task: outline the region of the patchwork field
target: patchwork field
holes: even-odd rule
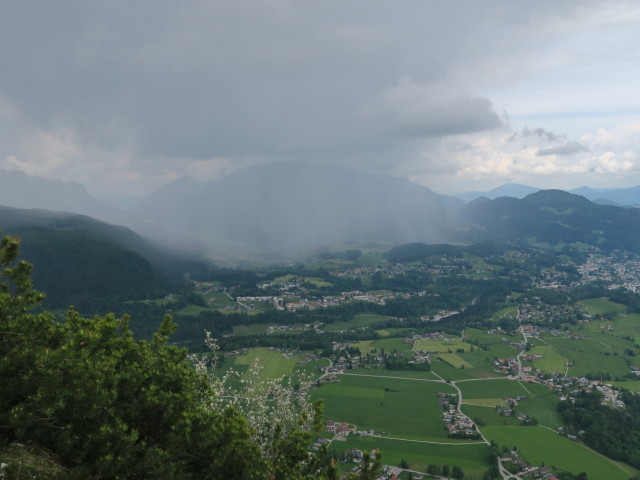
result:
[[[325,324],[322,328],[325,331],[337,331],[368,327],[392,319],[389,317],[374,315],[356,315],[350,320]]]
[[[496,406],[486,406],[463,404],[462,411],[472,419],[478,422],[480,427],[486,426],[495,425],[495,426],[502,425],[519,425],[520,421],[515,418],[510,416],[506,417],[500,415],[495,407]]]
[[[442,360],[437,358],[431,362],[432,371],[441,377],[446,380],[453,380],[472,379],[489,377],[492,375],[485,370],[473,369],[475,368],[463,369],[454,367]]]
[[[216,308],[224,306],[237,306],[236,302],[232,300],[223,292],[211,292],[204,295],[207,302],[209,306]]]
[[[423,379],[432,380],[440,380],[434,373],[427,371],[397,370],[389,370],[383,367],[373,368],[360,368],[348,373],[354,373],[360,375],[393,377],[404,378]]]
[[[463,402],[476,403],[475,399],[503,399],[509,397],[523,396],[530,397],[530,393],[518,382],[514,380],[502,379],[497,379],[493,380],[471,380],[457,383],[463,394]]]
[[[634,469],[628,466],[619,464],[603,456],[583,445],[568,439],[542,427],[498,426],[488,426],[480,428],[487,438],[494,441],[500,445],[505,445],[510,448],[515,445],[522,456],[532,464],[554,466],[573,473],[588,472],[589,478],[613,480],[627,480],[636,473]]]
[[[377,340],[368,340],[350,343],[352,347],[357,347],[363,355],[371,353],[375,350],[375,351],[380,353],[383,348],[385,352],[391,352],[393,351],[402,352],[411,350],[411,344],[403,342],[402,338],[392,337],[394,338],[385,338]]]
[[[585,306],[584,311],[591,315],[597,315],[612,312],[619,313],[623,313],[627,311],[627,307],[621,304],[613,302],[603,298],[593,298],[589,299],[580,300],[577,304]]]
[[[393,335],[405,335],[409,336],[412,330],[413,329],[407,328],[385,328],[387,329],[377,330],[374,332],[376,333],[382,337],[387,337]]]
[[[568,374],[574,376],[583,376],[587,374],[591,374],[608,373],[612,378],[621,377],[630,372],[629,368],[626,364],[622,356],[615,352],[612,353],[610,348],[598,342],[583,339],[581,340],[576,340],[565,338],[546,338],[545,341],[565,357],[573,364],[569,369]]]
[[[611,382],[613,385],[633,392],[640,392],[640,380],[631,380],[629,381],[615,381]]]
[[[555,351],[552,346],[542,345],[532,347],[528,353],[532,355],[540,355],[544,358],[533,360],[531,363],[533,368],[541,370],[548,373],[565,373],[566,363],[565,358]]]
[[[425,339],[417,340],[413,345],[413,351],[422,351],[432,353],[454,353],[458,350],[470,351],[472,346],[470,344],[463,341],[458,337],[450,336],[450,340],[437,340]]]
[[[486,346],[488,350],[493,354],[495,358],[506,358],[510,356],[515,356],[519,353],[517,349],[506,343],[501,343]],[[518,340],[514,337],[510,337],[510,341],[516,342]]]
[[[403,460],[408,462],[410,469],[424,472],[429,464],[442,465],[457,465],[463,468],[466,475],[475,478],[481,478],[488,465],[488,446],[481,443],[449,445],[442,445],[438,444],[370,437],[356,437],[350,435],[345,442],[333,442],[330,448],[338,453],[344,452],[350,448],[356,448],[364,450],[380,449],[384,463],[391,465],[397,465]]]
[[[492,320],[498,320],[502,318],[506,318],[508,317],[513,318],[517,318],[518,313],[518,309],[517,306],[510,306],[512,307],[507,307],[498,311],[492,316]]]
[[[528,398],[519,402],[516,409],[531,418],[535,418],[539,424],[551,428],[556,429],[563,426],[563,421],[557,409],[558,404],[560,401],[558,396],[552,391],[548,390],[545,395],[533,398]]]
[[[235,357],[234,365],[241,365],[250,366],[256,364],[262,369],[261,376],[266,380],[276,379],[290,374],[293,369],[300,359],[297,357],[284,358],[282,353],[275,350],[271,351],[267,348],[256,348],[250,349],[246,355],[242,355]]]
[[[406,439],[457,442],[447,438],[441,419],[442,408],[438,401],[437,392],[455,393],[455,389],[443,383],[404,379],[381,378],[366,376],[340,375],[340,382],[327,384],[311,392],[314,399],[323,398],[325,406],[324,418],[355,424],[359,430],[373,429],[387,436]]]
[[[464,333],[465,339],[470,342],[475,344],[477,342],[478,345],[492,345],[502,343],[502,336],[489,334],[486,331],[472,328],[465,328]]]
[[[246,336],[253,335],[266,334],[266,329],[268,325],[266,324],[253,324],[251,325],[237,325],[233,327],[233,334],[240,336]]]
[[[471,364],[463,359],[455,353],[443,353],[438,355],[441,359],[455,368],[474,368]]]
[[[206,311],[210,311],[210,308],[203,307],[191,304],[188,304],[187,306],[179,310],[175,311],[176,316],[177,315],[188,315],[195,316],[202,312]]]

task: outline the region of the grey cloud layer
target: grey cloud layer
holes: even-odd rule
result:
[[[216,153],[233,154],[241,147],[254,153],[280,154],[305,148],[362,141],[367,125],[361,125],[357,111],[371,98],[388,93],[405,75],[426,86],[448,79],[459,62],[473,61],[474,56],[501,43],[500,35],[489,36],[490,28],[515,15],[505,2],[407,2],[400,6],[383,2],[325,2],[312,8],[294,2],[270,0],[252,2],[239,0],[234,2],[113,2],[91,3],[76,1],[48,2],[12,2],[2,15],[0,48],[5,73],[0,80],[0,88],[33,123],[65,123],[104,143],[122,142],[123,132],[134,132],[132,142],[144,151],[176,157],[206,157]],[[405,102],[416,100],[414,112],[393,111],[397,129],[426,135],[481,129],[500,124],[488,100],[474,95],[453,97],[449,103],[423,89],[421,99],[405,98]],[[545,5],[530,11],[525,20],[546,12]],[[473,81],[463,86],[473,93]],[[407,107],[402,103],[387,108]]]
[[[0,106],[4,99],[16,112],[15,129],[68,130],[90,152],[125,151],[131,168],[143,172],[159,168],[181,172],[181,164],[220,157],[343,161],[375,155],[376,163],[392,166],[400,162],[398,151],[408,155],[415,141],[502,128],[501,110],[484,91],[489,86],[508,85],[527,73],[528,51],[550,41],[562,30],[557,24],[600,3],[543,1],[523,8],[521,4],[499,0],[475,1],[324,1],[311,4],[285,0],[181,1],[164,0],[92,2],[69,0],[47,2],[25,0],[5,3],[0,21],[0,55],[4,71],[0,78]],[[0,159],[19,154],[9,141],[0,143]]]
[[[552,147],[540,148],[536,153],[537,156],[558,155],[569,155],[582,152],[588,152],[589,148],[586,146],[577,142],[567,142],[562,145]]]

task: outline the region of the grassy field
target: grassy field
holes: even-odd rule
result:
[[[480,427],[485,426],[519,425],[519,420],[513,417],[505,417],[500,415],[495,407],[496,406],[483,406],[463,404],[462,407],[462,411],[470,418],[480,423]]]
[[[372,368],[367,369],[361,368],[353,371],[352,373],[356,373],[361,375],[378,376],[421,379],[440,380],[437,376],[431,372],[425,371],[397,370],[388,370],[382,367]]]
[[[504,397],[492,398],[475,398],[465,399],[463,396],[463,404],[468,405],[486,407],[491,407],[495,408],[495,407],[504,403],[505,402]]]
[[[477,341],[479,345],[492,345],[502,343],[501,338],[504,336],[496,335],[492,335],[487,333],[486,331],[472,328],[466,328],[464,331],[465,338],[470,342]]]
[[[516,408],[530,418],[535,418],[540,425],[555,429],[564,425],[557,408],[559,401],[559,397],[552,391],[548,391],[546,395],[534,398],[528,398],[520,402]]]
[[[532,464],[553,466],[577,474],[581,472],[586,472],[589,478],[613,480],[627,480],[636,473],[631,467],[621,465],[576,442],[570,440],[542,427],[494,426],[480,428],[487,438],[508,447],[515,445],[522,456]]]
[[[435,358],[431,363],[432,372],[439,374],[443,378],[449,380],[474,379],[491,377],[493,376],[497,377],[498,375],[485,369],[469,368],[462,369],[456,368],[441,360]],[[458,354],[462,356],[464,354]]]
[[[383,348],[387,352],[397,351],[400,352],[411,351],[411,343],[404,343],[401,338],[397,338],[387,338],[376,340],[368,340],[351,343],[351,346],[359,348],[362,354],[372,353],[375,349],[379,354]]]
[[[454,446],[370,437],[358,437],[350,435],[345,442],[333,442],[330,448],[338,453],[344,452],[350,448],[356,448],[364,450],[380,449],[382,455],[383,463],[391,465],[397,465],[403,460],[408,462],[410,469],[425,472],[428,464],[443,465],[457,465],[462,467],[468,478],[481,478],[488,464],[488,446],[483,444],[459,444]]]
[[[203,294],[205,297],[209,305],[215,308],[226,306],[237,306],[236,302],[232,300],[223,292],[212,292],[207,294]]]
[[[187,306],[175,312],[173,312],[177,315],[190,315],[195,316],[202,312],[211,310],[210,308],[202,307],[191,304],[188,304]]]
[[[320,277],[304,277],[304,282],[310,283],[314,285],[317,288],[325,287],[329,287],[333,285],[331,283],[324,280]]]
[[[476,403],[472,399],[490,399],[512,397],[521,395],[529,397],[529,394],[520,383],[514,380],[502,379],[490,380],[467,381],[456,384],[461,390],[463,394],[463,400],[472,403]]]
[[[390,319],[390,317],[381,316],[377,315],[363,314],[361,315],[355,315],[351,320],[329,323],[322,326],[323,331],[336,331],[353,329],[372,326]]]
[[[517,318],[518,310],[517,306],[510,306],[512,307],[507,307],[498,311],[492,316],[492,320],[498,320],[502,318]]]
[[[532,365],[534,369],[539,369],[548,373],[553,373],[555,372],[564,374],[566,361],[563,357],[554,350],[553,347],[542,345],[544,346],[535,346],[527,353],[534,355],[542,355],[544,358],[533,360]]]
[[[275,379],[286,376],[291,372],[299,360],[299,357],[283,358],[282,353],[277,351],[271,351],[267,348],[260,348],[250,349],[247,354],[235,357],[234,365],[246,365],[250,366],[256,364],[263,369],[261,375],[265,380]]]
[[[612,302],[603,298],[593,298],[591,299],[587,299],[581,300],[577,303],[586,307],[584,310],[591,315],[596,315],[611,312],[619,313],[623,313],[627,311],[627,307],[624,305],[618,303]]]
[[[511,346],[506,343],[499,343],[492,345],[488,345],[487,348],[496,358],[506,358],[510,356],[517,356],[518,352],[515,348]],[[514,342],[518,340],[514,335],[514,337],[506,337]]]
[[[569,375],[578,376],[583,376],[589,373],[595,374],[602,373],[609,373],[613,378],[621,377],[630,372],[629,368],[625,363],[623,357],[615,352],[612,353],[610,348],[597,342],[586,340],[576,340],[565,338],[548,338],[544,340],[556,348],[556,350],[574,364],[569,369]]]
[[[458,369],[463,368],[474,368],[471,364],[463,359],[455,353],[443,353],[438,355],[443,361]]]
[[[470,351],[471,345],[461,340],[460,337],[456,337],[450,336],[451,341],[442,340],[444,341],[425,339],[417,340],[413,345],[413,351],[422,351],[432,353],[456,353],[457,349],[462,349],[465,351]]]
[[[325,406],[324,417],[357,425],[360,430],[374,429],[378,432],[384,432],[385,436],[407,439],[441,441],[447,437],[441,418],[442,407],[438,402],[436,392],[456,393],[453,387],[442,383],[421,381],[406,379],[397,379],[342,375],[339,382],[326,384],[312,392],[312,398],[323,398]]]
[[[628,390],[632,392],[640,392],[640,380],[631,380],[629,381],[616,381],[610,382],[614,385],[621,388]]]
[[[477,348],[473,351],[462,353],[457,353],[457,355],[467,362],[471,364],[473,368],[481,369],[485,369],[489,372],[493,372],[493,365],[494,357],[491,352],[482,350]]]
[[[251,325],[237,325],[233,327],[233,334],[240,336],[244,336],[264,334],[266,333],[267,324],[253,324]]]
[[[380,330],[376,330],[375,333],[376,333],[382,337],[388,337],[388,336],[400,334],[409,336],[413,329],[409,328],[385,328],[387,329]]]
[[[313,277],[303,277],[302,278],[298,277],[302,282],[306,282],[311,284],[318,288],[332,285],[331,283],[326,281],[320,277]],[[273,282],[280,282],[285,283],[293,280],[295,276],[291,274],[285,274],[287,275],[280,276],[273,279]],[[312,268],[308,270],[315,270]]]

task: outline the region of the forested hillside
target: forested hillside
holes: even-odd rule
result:
[[[233,409],[211,408],[212,391],[206,380],[187,360],[185,351],[166,344],[174,326],[168,316],[150,341],[135,342],[126,317],[109,316],[86,319],[71,310],[63,322],[56,322],[50,313],[31,314],[30,310],[43,296],[31,288],[29,263],[16,261],[19,245],[17,239],[5,237],[0,245],[0,376],[4,380],[0,393],[0,449],[3,459],[13,458],[2,470],[2,478],[95,479],[297,479],[322,477],[319,458],[309,458],[307,451],[309,433],[302,430],[286,431],[271,439],[274,456],[264,457],[245,420]]]
[[[71,304],[92,310],[104,300],[119,301],[162,296],[171,288],[183,283],[185,271],[197,271],[201,266],[195,256],[189,256],[160,248],[126,228],[109,224],[82,215],[42,210],[26,210],[0,206],[0,229],[6,234],[18,235],[22,240],[23,257],[36,265],[33,275],[34,286],[47,294],[45,305],[58,308],[65,308]]]

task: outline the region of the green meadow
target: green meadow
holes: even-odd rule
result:
[[[465,473],[468,477],[481,478],[488,465],[488,446],[482,443],[461,443],[454,445],[448,445],[382,438],[370,437],[359,437],[351,435],[343,442],[332,442],[330,449],[342,453],[351,448],[356,448],[364,450],[380,450],[384,464],[399,465],[402,460],[408,462],[410,469],[425,472],[429,464],[453,466],[457,465],[463,468]]]
[[[501,337],[506,337],[506,334],[501,336],[497,335],[488,334],[486,331],[472,328],[466,328],[464,331],[464,335],[467,340],[468,341],[473,343],[477,342],[478,345],[492,345],[502,343]]]
[[[431,368],[434,373],[446,380],[457,381],[455,380],[469,379],[484,378],[490,376],[485,370],[481,370],[470,368],[471,369],[464,368],[466,369],[457,368],[444,361],[436,357],[431,363]]]
[[[508,317],[513,318],[517,318],[518,313],[518,309],[517,306],[511,306],[502,309],[495,313],[491,318],[493,320],[498,320],[502,318],[506,318]]]
[[[631,391],[632,392],[636,392],[640,393],[640,380],[630,380],[628,381],[615,381],[611,382],[614,386]]]
[[[352,347],[357,347],[363,355],[371,353],[376,350],[379,354],[383,348],[387,352],[394,352],[392,351],[402,352],[411,351],[412,345],[411,343],[405,343],[402,338],[392,337],[394,338],[385,338],[377,340],[367,340],[350,343]]]
[[[500,415],[495,406],[483,406],[479,405],[463,404],[462,407],[462,411],[470,418],[480,424],[481,430],[483,426],[500,425],[519,425],[519,420],[514,417],[505,417]]]
[[[532,347],[528,353],[532,355],[540,355],[544,358],[533,360],[531,366],[535,369],[539,369],[548,373],[565,373],[566,365],[566,360],[550,346],[544,345]]]
[[[443,353],[438,355],[441,359],[455,368],[474,368],[471,364],[463,359],[455,353]]]
[[[455,393],[455,389],[449,385],[438,382],[391,378],[380,378],[367,376],[339,375],[340,382],[326,384],[312,391],[312,399],[323,398],[325,407],[324,418],[355,424],[358,430],[366,430],[373,429],[385,436],[407,439],[441,441],[447,437],[441,418],[442,408],[438,401],[437,392]]]
[[[621,304],[613,302],[603,298],[593,298],[591,299],[587,299],[581,300],[577,303],[586,307],[584,310],[591,315],[595,315],[607,313],[612,312],[619,313],[623,313],[627,311],[627,307]]]
[[[246,355],[242,355],[235,357],[234,365],[243,365],[250,366],[255,364],[262,368],[261,377],[268,380],[284,377],[290,373],[299,361],[299,357],[284,358],[282,353],[275,350],[271,351],[267,348],[261,347],[260,348],[250,349]]]
[[[175,315],[195,316],[205,311],[209,311],[212,309],[208,308],[199,306],[191,304],[188,304],[187,306],[173,313],[177,314]]]
[[[266,324],[252,324],[250,325],[235,325],[233,328],[233,333],[238,336],[246,336],[253,335],[266,334],[266,329],[268,325]]]
[[[505,379],[496,379],[494,380],[483,380],[458,382],[457,385],[461,390],[463,395],[463,401],[475,404],[474,399],[503,399],[508,397],[525,396],[530,397],[529,393],[518,381]]]
[[[350,373],[361,375],[390,377],[435,380],[440,380],[435,374],[429,371],[396,370],[389,370],[381,366],[377,367],[371,368],[361,368],[354,370]]]
[[[581,444],[559,435],[543,427],[497,426],[488,426],[480,428],[487,438],[510,448],[517,446],[519,453],[529,462],[536,465],[544,464],[548,466],[553,466],[577,474],[581,472],[588,472],[588,478],[614,480],[627,480],[637,473],[633,468],[609,459]]]
[[[211,307],[218,308],[224,306],[237,306],[236,302],[232,300],[223,292],[210,292],[212,293],[202,294],[206,297],[207,302]]]
[[[583,339],[579,340],[564,338],[546,338],[545,341],[551,345],[573,365],[569,369],[568,374],[574,376],[583,376],[587,374],[609,373],[612,378],[621,377],[630,372],[629,368],[626,364],[622,356],[616,352],[612,352],[610,348],[598,342]]]
[[[564,424],[557,408],[560,401],[558,396],[554,392],[549,390],[545,395],[533,398],[528,398],[519,402],[516,409],[531,418],[535,418],[539,424],[551,428],[556,429],[563,426]]]
[[[439,341],[441,340],[421,339],[416,341],[413,345],[413,351],[422,351],[432,353],[454,353],[459,349],[466,351],[470,351],[471,345],[465,342],[458,337],[448,336],[450,341],[445,340]]]
[[[500,358],[504,359],[510,356],[516,357],[518,353],[518,350],[510,345],[506,343],[501,342],[496,344],[486,346],[488,350],[493,354],[495,358]],[[518,338],[514,337],[507,337],[511,341],[516,342]]]
[[[322,329],[326,331],[336,331],[353,329],[367,327],[384,322],[391,319],[390,317],[366,314],[356,315],[351,319],[352,320],[329,323],[322,326]]]

